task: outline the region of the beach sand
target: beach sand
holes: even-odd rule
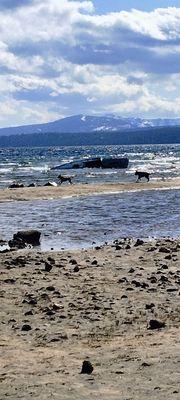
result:
[[[174,189],[180,189],[180,179],[174,179],[176,180],[158,181],[145,182],[135,183],[115,183],[93,184],[62,184],[61,186],[55,187],[46,186],[31,188],[5,189],[0,189],[0,202],[11,201],[17,200],[18,201],[25,201],[39,199],[54,199],[66,197],[79,196],[98,194],[115,193],[129,191],[147,190]]]
[[[125,239],[115,243],[87,250],[44,253],[37,251],[16,251],[0,254],[1,278],[0,295],[1,299],[0,352],[0,399],[76,400],[111,400],[180,399],[179,375],[180,337],[179,322],[180,240],[161,239],[143,243]],[[78,187],[59,188],[52,192],[61,197],[61,192],[83,193],[87,190],[85,186]],[[91,375],[80,374],[83,360],[90,360],[95,370]],[[4,199],[10,200],[9,192],[14,196],[27,198],[27,189],[21,191],[0,191],[5,194]],[[161,329],[149,329],[151,319],[165,323]],[[52,188],[43,188],[41,196],[48,196]],[[110,185],[110,189],[121,188],[123,185]],[[30,189],[32,199],[37,190]],[[130,189],[139,186],[129,185]]]

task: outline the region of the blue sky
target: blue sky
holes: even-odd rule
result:
[[[125,116],[152,117],[168,117],[175,118],[180,116],[180,12],[179,1],[101,0],[0,0],[0,127],[51,121],[74,114],[112,114]]]
[[[179,7],[180,5],[180,4],[179,0],[169,1],[171,0],[94,0],[93,2],[96,9],[99,13],[115,12],[123,10],[130,10],[134,8],[146,11],[151,11],[159,7],[161,8],[172,7]]]

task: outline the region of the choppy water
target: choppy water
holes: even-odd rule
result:
[[[97,244],[112,240],[118,237],[160,237],[165,236],[180,237],[180,201],[179,190],[144,191],[131,193],[124,193],[47,201],[0,203],[0,237],[10,239],[16,231],[23,229],[40,229],[42,233],[42,249],[80,248],[90,246],[93,242]],[[81,183],[130,182],[135,182],[134,170],[138,169],[147,171],[151,173],[151,180],[165,180],[169,178],[173,180],[180,177],[180,145],[151,145],[146,146],[103,146],[91,147],[35,148],[0,149],[0,188],[6,187],[16,179],[26,185],[33,182],[42,185],[49,180],[56,181],[59,171],[51,171],[50,167],[76,159],[88,157],[125,156],[129,158],[129,167],[125,170],[114,170],[88,169],[64,171],[64,173],[74,175],[74,183],[83,182]]]
[[[174,237],[180,237],[180,217],[179,210],[180,203],[179,190],[163,190],[159,191],[150,191],[104,195],[46,201],[5,203],[0,203],[1,223],[0,231],[2,236],[7,239],[11,238],[14,233],[21,229],[39,229],[42,233],[42,241],[41,248],[45,250],[53,248],[57,250],[64,248],[81,248],[90,246],[94,243],[99,244],[121,237],[142,237],[140,238],[169,236]]]
[[[180,145],[139,145],[135,146],[101,146],[49,148],[16,148],[0,149],[0,187],[7,187],[11,183],[16,180],[26,185],[35,182],[41,186],[49,180],[57,181],[58,171],[51,171],[50,167],[81,158],[102,156],[103,157],[110,156],[123,157],[125,156],[129,158],[129,166],[127,170],[116,170],[110,169],[106,170],[96,169],[88,169],[65,171],[61,173],[69,173],[74,176],[74,183],[78,182],[87,183],[98,183],[111,182],[126,181],[130,182],[135,180],[134,173],[135,169],[145,170],[151,173],[151,180],[163,180],[168,178],[177,179],[180,175]]]

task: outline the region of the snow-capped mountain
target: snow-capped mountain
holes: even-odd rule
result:
[[[180,118],[172,119],[164,119],[160,118],[156,119],[144,119],[133,117],[123,117],[111,115],[97,116],[76,115],[68,117],[52,122],[41,124],[28,125],[5,128],[0,128],[0,136],[5,136],[21,134],[49,133],[69,133],[104,132],[108,132],[125,131],[133,129],[149,128],[156,127],[161,127],[180,126]]]

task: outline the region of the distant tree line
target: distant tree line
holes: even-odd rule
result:
[[[145,144],[165,144],[172,143],[170,144],[180,143],[180,127],[155,127],[153,128],[143,128],[135,130],[104,132],[103,131],[99,132],[96,131],[83,133],[58,133],[54,132],[48,133],[41,133],[37,132],[30,134],[22,134],[6,136],[0,136],[0,147],[34,147],[49,146],[47,147],[56,146],[75,146],[98,145],[122,145]]]

